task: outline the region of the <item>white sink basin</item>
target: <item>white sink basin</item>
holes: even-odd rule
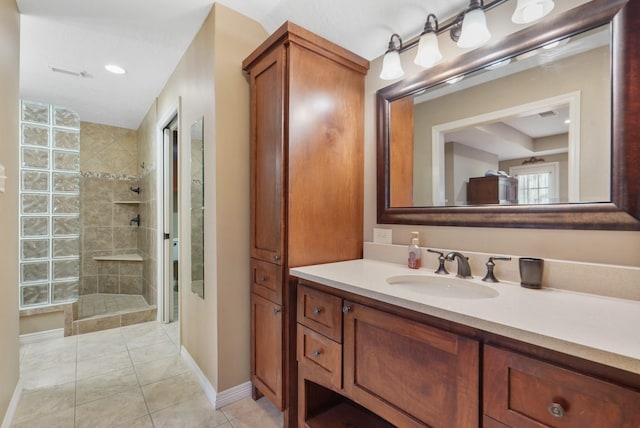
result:
[[[462,279],[446,277],[440,277],[415,274],[417,275],[397,275],[389,277],[385,280],[388,284],[415,292],[437,297],[460,299],[482,299],[498,297],[499,293],[492,288]]]

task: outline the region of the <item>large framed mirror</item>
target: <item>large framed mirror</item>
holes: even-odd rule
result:
[[[474,50],[412,77],[379,90],[377,94],[378,172],[378,223],[466,226],[640,230],[640,128],[637,121],[640,114],[640,5],[627,0],[595,0],[513,34],[488,46]]]

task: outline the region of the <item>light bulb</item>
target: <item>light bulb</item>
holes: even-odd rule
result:
[[[492,37],[487,27],[485,13],[481,8],[475,8],[466,13],[463,19],[460,37],[457,43],[458,47],[471,49],[480,46],[488,41]]]
[[[429,68],[433,66],[442,59],[442,55],[440,51],[436,34],[433,32],[427,32],[422,34],[419,41],[418,50],[415,58],[414,63],[425,68]]]

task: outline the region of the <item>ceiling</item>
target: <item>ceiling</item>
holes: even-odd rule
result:
[[[215,2],[207,0],[17,0],[21,16],[20,97],[24,99],[65,106],[76,111],[82,120],[136,130],[153,101],[162,89]],[[427,12],[435,13],[442,21],[463,9],[468,4],[468,0],[222,0],[218,2],[258,21],[270,34],[288,19],[370,60],[384,54],[391,33],[397,32],[406,40],[422,31]],[[108,63],[115,63],[127,69],[126,75],[113,75],[103,68]],[[54,72],[51,67],[74,73]]]

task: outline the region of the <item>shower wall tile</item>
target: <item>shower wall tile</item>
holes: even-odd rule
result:
[[[123,294],[140,295],[143,291],[142,276],[120,276],[120,293]]]
[[[105,178],[86,176],[83,170],[83,174],[81,178],[81,195],[83,199],[83,202],[113,202],[113,192],[114,180]]]
[[[114,226],[129,226],[130,220],[140,213],[141,219],[146,220],[147,218],[139,209],[139,205],[135,204],[115,204],[113,207],[113,222]]]
[[[110,202],[83,202],[81,208],[81,214],[82,222],[85,227],[90,226],[96,226],[111,227],[113,223],[113,211],[116,207]]]
[[[143,263],[137,262],[120,262],[120,274],[128,276],[138,276],[142,277],[143,273]]]
[[[115,181],[114,186],[114,200],[128,201],[135,200],[139,200],[139,193],[132,192],[131,188],[135,188],[138,187],[138,178],[132,179],[122,179]],[[148,189],[144,189],[145,193]]]
[[[119,265],[119,261],[98,261],[98,275],[113,275],[117,276],[120,272]]]
[[[111,227],[83,227],[82,236],[82,252],[93,251],[103,251],[112,250],[113,246],[113,231]]]
[[[91,276],[83,274],[80,280],[80,295],[94,294],[98,293],[98,276],[96,275]]]
[[[98,293],[111,294],[120,294],[119,283],[119,275],[98,275]]]
[[[86,122],[81,122],[81,170],[85,171],[131,175],[135,177],[138,173],[137,144],[137,131]]]
[[[114,250],[135,249],[137,250],[137,246],[138,238],[137,240],[138,227],[134,225],[135,226],[124,226],[126,227],[114,226],[113,229],[113,246]]]

